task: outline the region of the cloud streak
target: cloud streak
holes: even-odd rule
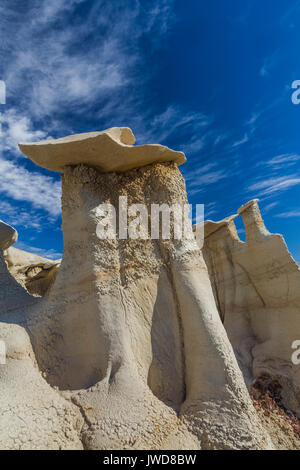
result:
[[[44,258],[50,259],[53,260],[58,260],[62,258],[62,253],[58,252],[53,249],[46,249],[32,246],[27,244],[23,242],[18,242],[13,246],[16,248],[33,253]]]
[[[284,212],[277,214],[276,213],[276,217],[281,218],[299,218],[300,216],[300,210],[293,210],[295,211],[290,211]]]
[[[29,117],[23,115],[19,115],[16,109],[13,108],[0,114],[0,151],[8,151],[19,152],[18,147],[18,143],[23,142],[36,141],[47,138],[47,133],[39,130],[34,130],[33,125]]]
[[[61,183],[50,177],[37,172],[29,172],[26,168],[19,166],[14,162],[6,160],[0,158],[0,174],[2,175],[0,181],[0,192],[6,196],[17,201],[25,201],[30,203],[35,209],[42,209],[47,212],[52,216],[57,217],[61,211],[61,205],[60,201],[61,195]]]
[[[275,169],[280,169],[281,167],[285,167],[294,165],[300,161],[300,155],[296,154],[283,154],[276,156],[271,159],[264,162],[258,164],[263,164],[271,167]]]
[[[284,191],[290,188],[300,184],[300,178],[296,175],[289,175],[291,176],[273,177],[256,182],[248,186],[248,191],[258,193],[259,196],[267,196],[276,193]]]
[[[22,6],[20,11],[18,0],[4,0],[0,9],[2,28],[1,38],[3,46],[0,50],[0,59],[3,67],[2,74],[8,86],[8,97],[17,96],[19,107],[28,112],[36,119],[62,112],[67,108],[75,113],[79,113],[84,105],[85,110],[99,102],[99,109],[104,108],[108,98],[121,103],[124,98],[122,94],[132,83],[137,87],[136,72],[141,66],[142,58],[138,50],[138,44],[141,37],[146,34],[151,35],[153,46],[167,30],[172,20],[172,0],[153,0],[147,7],[134,0],[130,7],[123,2],[86,2],[82,0],[74,0],[67,2],[60,0],[34,0]],[[74,20],[71,28],[68,23],[72,12]],[[17,28],[19,34],[11,35],[11,28]],[[84,16],[81,20],[82,11],[77,10],[84,5]],[[148,79],[145,74],[144,83]]]
[[[228,177],[228,172],[224,169],[218,169],[216,163],[209,163],[204,165],[196,170],[185,173],[185,177],[189,191],[190,196],[204,191],[206,187],[215,184]]]
[[[19,229],[29,229],[27,228],[33,229],[39,232],[41,231],[43,226],[45,226],[47,221],[45,216],[43,217],[39,214],[31,212],[31,213],[24,209],[10,203],[6,201],[0,201],[0,219],[13,226]]]

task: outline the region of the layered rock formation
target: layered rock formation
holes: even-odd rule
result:
[[[248,321],[235,313],[236,298],[230,286],[222,286],[214,268],[220,261],[214,258],[213,229],[206,240],[205,257],[209,266],[214,293],[203,256],[195,241],[189,237],[178,240],[174,235],[165,240],[160,231],[158,238],[98,237],[98,230],[103,218],[103,204],[115,206],[119,226],[124,213],[119,207],[120,198],[127,197],[128,206],[135,204],[135,210],[128,215],[131,220],[146,206],[150,223],[151,205],[163,203],[183,207],[187,202],[185,183],[176,165],[186,160],[183,154],[158,145],[133,146],[134,140],[130,129],[114,128],[103,132],[20,146],[24,153],[45,168],[62,171],[63,194],[62,199],[64,245],[63,258],[54,283],[43,298],[31,297],[10,274],[3,256],[0,289],[7,280],[18,287],[20,294],[29,300],[8,310],[5,306],[5,293],[0,321],[0,338],[5,339],[8,349],[8,363],[0,370],[0,382],[5,398],[0,403],[0,416],[5,416],[0,425],[0,441],[3,448],[167,449],[249,449],[272,448],[273,444],[262,426],[252,403],[228,337],[231,341],[245,375],[252,373],[239,345],[246,337],[247,343],[253,341],[255,333],[248,329]],[[225,242],[216,242],[224,248],[227,255],[230,251]],[[228,332],[224,329],[213,294]],[[232,220],[222,224],[222,228],[232,226]],[[37,426],[42,430],[40,438],[36,438]],[[225,263],[226,279],[230,277]]]
[[[262,377],[266,380],[279,382],[284,406],[300,415],[300,367],[292,362],[292,343],[300,338],[300,272],[299,267],[290,254],[282,236],[277,234],[270,234],[266,229],[258,207],[257,200],[253,200],[241,207],[237,212],[242,216],[246,232],[246,241],[242,242],[238,236],[234,221],[238,214],[218,222],[207,221],[205,225],[205,242],[203,251],[213,287],[216,304],[248,386]]]
[[[37,296],[43,296],[47,294],[54,283],[60,264],[61,260],[53,261],[25,251],[12,247],[11,247],[3,252],[3,255],[8,267],[9,271],[16,280],[31,294]]]

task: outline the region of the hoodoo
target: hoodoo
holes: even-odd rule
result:
[[[17,306],[12,315],[0,323],[0,336],[5,331],[20,331],[17,350],[15,343],[16,334],[7,334],[8,350],[18,351],[17,368],[22,371],[16,377],[14,353],[10,356],[0,379],[5,396],[9,396],[11,385],[16,386],[16,401],[1,402],[1,406],[11,405],[5,430],[0,428],[0,436],[5,448],[25,447],[60,448],[117,449],[249,449],[272,448],[272,442],[262,426],[254,408],[216,305],[206,265],[195,240],[170,238],[99,238],[96,231],[101,218],[103,203],[116,207],[118,221],[122,215],[119,205],[119,196],[127,197],[128,205],[144,205],[151,215],[150,205],[155,204],[181,207],[187,204],[185,183],[177,165],[185,161],[184,155],[159,145],[134,146],[133,132],[126,128],[114,128],[100,133],[85,134],[52,141],[20,145],[21,150],[36,163],[45,168],[62,171],[62,205],[64,248],[62,261],[53,284],[42,299],[33,297],[19,286],[32,301],[28,308]],[[51,425],[40,423],[42,439],[36,437],[34,410],[38,413],[51,407]],[[26,403],[26,436],[15,423],[20,412],[19,403]],[[21,387],[18,380],[26,373],[31,388]],[[33,403],[27,397],[29,392],[39,398]]]
[[[63,259],[54,285],[44,302],[31,317],[29,324],[36,359],[49,384],[67,392],[86,418],[81,435],[86,448],[223,448],[264,447],[266,443],[216,307],[205,263],[195,242],[180,240],[98,239],[96,229],[99,222],[98,207],[105,202],[118,208],[118,196],[126,196],[129,204],[143,204],[149,208],[151,204],[187,204],[185,183],[176,165],[185,161],[184,155],[158,145],[133,146],[134,139],[130,130],[114,128],[106,131],[33,144],[23,144],[19,147],[29,158],[45,168],[62,171],[62,200],[64,247]]]

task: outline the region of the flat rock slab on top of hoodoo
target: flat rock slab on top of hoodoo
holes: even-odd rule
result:
[[[82,163],[96,168],[102,172],[122,172],[141,167],[152,163],[173,161],[179,165],[186,161],[184,153],[174,151],[165,146],[153,144],[149,145],[134,146],[135,138],[130,128],[122,127],[115,127],[99,132],[95,132],[71,135],[63,138],[32,143],[20,143],[19,147],[22,152],[34,162],[38,165],[49,170],[56,171],[64,171],[64,167],[68,166],[77,165]]]

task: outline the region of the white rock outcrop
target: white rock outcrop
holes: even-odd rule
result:
[[[0,250],[3,251],[7,250],[7,249],[17,241],[18,236],[17,232],[14,228],[0,220]]]
[[[99,206],[104,203],[116,206],[119,219],[119,196],[127,196],[128,204],[143,204],[148,208],[153,204],[187,204],[185,183],[176,165],[185,160],[183,154],[155,145],[134,147],[130,131],[113,128],[90,138],[85,136],[20,146],[26,155],[45,168],[62,170],[62,201],[64,246],[63,258],[53,286],[44,298],[30,297],[31,305],[0,316],[0,338],[4,337],[10,352],[5,370],[0,368],[0,382],[5,398],[0,404],[6,415],[5,426],[0,427],[0,443],[5,448],[26,448],[30,447],[108,449],[249,449],[272,448],[272,442],[262,426],[253,406],[232,348],[217,309],[203,256],[195,241],[170,239],[98,239],[97,229],[100,219]],[[25,436],[19,423],[20,414],[28,429]],[[42,438],[36,438],[36,424],[40,426]],[[3,259],[3,275],[10,276]],[[31,385],[24,388],[25,375]],[[28,397],[28,393],[34,398],[34,405]]]
[[[207,221],[205,225],[205,242],[203,252],[210,276],[219,312],[248,386],[262,377],[271,382],[275,380],[281,385],[282,400],[287,409],[294,411],[300,416],[300,366],[292,362],[292,345],[294,341],[300,339],[300,269],[289,252],[282,236],[277,234],[270,234],[265,226],[258,207],[257,200],[253,200],[241,207],[237,212],[242,216],[246,232],[246,241],[242,242],[239,238],[234,221],[238,214],[218,222]]]
[[[54,283],[61,261],[62,260],[53,261],[28,252],[23,250],[17,249],[12,246],[4,252],[4,258],[7,264],[9,271],[16,280],[31,294],[37,296],[43,296],[47,294]]]

